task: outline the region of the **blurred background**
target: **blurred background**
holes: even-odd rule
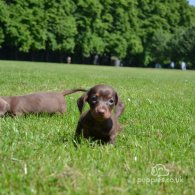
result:
[[[195,69],[195,64],[195,1],[181,0],[180,1],[160,0],[120,0],[116,1],[112,0],[71,0],[2,0],[0,2],[0,59],[5,60],[14,60],[37,61],[101,65],[167,68],[182,68]]]

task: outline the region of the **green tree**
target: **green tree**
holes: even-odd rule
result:
[[[191,22],[194,26],[195,24],[195,6],[190,6],[191,15],[190,19],[191,17]]]
[[[150,45],[148,50],[150,51],[151,61],[153,61],[157,63],[163,63],[167,61],[165,60],[170,60],[169,56],[167,54],[168,44],[171,37],[171,34],[167,32],[161,31],[163,30],[159,30],[155,32],[151,40],[151,45]]]
[[[190,62],[195,68],[195,55],[194,57],[195,51],[195,26],[192,26],[187,29],[186,30],[182,35],[180,38],[180,40],[178,42],[178,52],[180,56],[180,58],[181,58],[187,62]]]
[[[54,51],[73,52],[75,45],[75,36],[77,33],[75,18],[74,19],[73,14],[75,10],[75,5],[72,1],[64,0],[52,0],[48,1],[45,1],[45,12],[46,32],[46,41],[47,49]]]
[[[109,25],[109,29],[106,31],[108,32],[106,36],[105,35],[106,40],[109,44],[107,46],[108,50],[112,55],[116,55],[120,58],[124,58],[129,53],[134,54],[132,53],[137,53],[142,52],[143,49],[142,44],[140,40],[138,31],[139,27],[139,22],[137,17],[138,13],[136,7],[136,1],[134,0],[120,0],[118,1],[111,1],[110,6],[109,6],[107,11],[111,17],[111,25]]]
[[[4,1],[0,1],[0,48],[1,46],[4,41],[5,37],[4,32],[6,24],[6,22],[8,18],[8,13],[6,3],[5,5]]]
[[[9,17],[6,22],[5,32],[7,40],[7,44],[11,46],[13,46],[19,49],[20,51],[27,52],[31,49],[35,50],[44,49],[45,47],[45,39],[46,39],[44,26],[44,16],[43,1],[33,0],[23,1],[17,0],[15,1],[11,1],[6,5],[8,5]]]
[[[80,54],[87,57],[88,57],[92,54],[101,54],[103,53],[105,48],[106,42],[104,42],[103,38],[106,27],[106,26],[103,22],[101,16],[103,11],[103,7],[100,1],[100,0],[95,1],[93,0],[86,0],[88,1],[80,0],[76,0],[74,1],[77,6],[77,8],[74,16],[75,16],[77,27],[78,32],[79,32],[76,37],[76,52],[82,53]]]
[[[60,52],[61,60],[65,53],[75,53],[75,55],[89,57],[95,54],[114,56],[125,60],[127,64],[132,63],[132,65],[146,65],[153,61],[165,61],[167,57],[174,58],[179,58],[179,50],[174,53],[174,46],[178,48],[178,42],[182,40],[177,36],[181,33],[177,33],[178,29],[185,29],[194,23],[194,7],[189,5],[186,0],[164,0],[163,2],[160,0],[120,0],[116,1],[112,0],[75,0],[71,1],[65,0],[0,0],[0,46],[8,46],[23,52],[43,51],[56,52]],[[169,40],[170,36],[176,37],[174,41]],[[187,58],[194,58],[190,54]]]
[[[75,15],[77,23],[77,28],[79,33],[77,37],[77,46],[84,56],[89,56],[94,53],[101,54],[106,53],[112,55],[118,56],[120,58],[124,58],[128,53],[135,52],[133,53],[139,52],[143,50],[142,44],[138,34],[137,33],[137,28],[138,24],[136,16],[137,13],[136,8],[136,0],[121,0],[117,1],[109,0],[106,1],[100,0],[95,1],[91,0],[86,1],[80,0],[76,0],[74,4],[77,4],[77,10]]]
[[[138,0],[138,6],[139,12],[140,24],[142,31],[140,35],[142,40],[144,49],[143,54],[143,58],[142,60],[143,64],[147,64],[152,61],[154,61],[157,56],[155,58],[154,53],[151,52],[151,45],[157,45],[161,38],[163,41],[163,33],[167,34],[166,36],[168,39],[167,35],[172,34],[176,31],[178,27],[185,27],[190,25],[190,11],[189,6],[186,0],[182,0],[178,1],[174,0],[172,1],[166,0],[162,2],[159,0],[155,1],[149,0]],[[160,36],[159,32],[163,32]],[[161,45],[159,48],[163,49],[162,48]],[[162,35],[162,38],[159,37]]]

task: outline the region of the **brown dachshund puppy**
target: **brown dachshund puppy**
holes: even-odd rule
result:
[[[86,113],[82,114],[78,123],[75,135],[76,140],[81,134],[84,138],[90,138],[93,140],[97,140],[101,142],[102,143],[114,143],[115,138],[117,134],[121,131],[121,128],[117,120],[124,110],[124,105],[112,87],[105,85],[97,85],[88,90],[88,92],[78,99],[77,104],[80,112],[81,114],[83,109],[85,101],[89,103],[90,109]],[[116,110],[113,114],[112,110]]]
[[[72,89],[70,90],[66,90],[63,92],[40,92],[22,96],[1,96],[0,99],[0,116],[2,116],[6,113],[10,114],[14,116],[18,116],[23,114],[32,113],[59,113],[63,114],[66,110],[66,104],[64,98],[64,96],[79,91],[87,91],[83,89]]]

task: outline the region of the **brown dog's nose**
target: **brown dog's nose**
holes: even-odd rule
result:
[[[97,113],[103,115],[104,114],[106,110],[104,108],[99,108],[97,111],[99,112]]]

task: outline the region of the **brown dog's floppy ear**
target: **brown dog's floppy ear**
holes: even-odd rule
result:
[[[115,93],[115,105],[119,104],[118,103],[118,95],[116,91]]]
[[[82,113],[84,106],[84,105],[88,98],[88,93],[85,93],[84,95],[80,97],[77,101],[77,104],[80,114]]]
[[[125,107],[124,104],[121,99],[117,94],[116,92],[115,99],[115,116],[118,118],[123,112]]]

